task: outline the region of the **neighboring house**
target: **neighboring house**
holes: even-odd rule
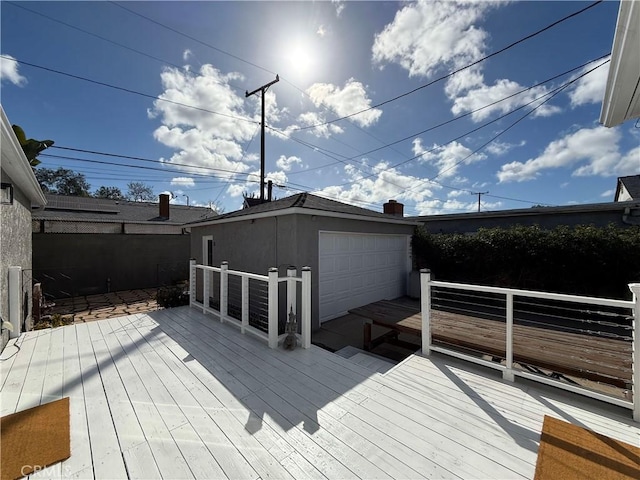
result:
[[[0,313],[2,320],[14,322],[14,329],[12,336],[18,334],[20,330],[31,330],[32,291],[31,272],[32,264],[31,205],[44,205],[46,201],[30,165],[13,131],[10,123],[4,111],[0,105],[1,125],[1,155],[0,159],[1,181],[0,233]],[[4,347],[10,335],[6,330],[2,329],[1,349]]]
[[[184,224],[195,221],[215,217],[215,213],[209,208],[177,205],[169,205],[169,195],[160,195],[160,203],[135,202],[93,198],[52,195],[47,194],[47,207],[33,209],[33,266],[34,278],[42,283],[44,294],[49,298],[58,298],[140,288],[151,288],[188,278],[190,240]]]
[[[548,207],[480,212],[438,215],[410,217],[410,219],[423,224],[430,233],[472,233],[481,228],[492,228],[497,227],[506,228],[517,225],[537,225],[543,228],[554,228],[561,225],[573,226],[585,224],[603,227],[612,224],[620,226],[633,225],[640,225],[640,201],[617,202]]]
[[[321,323],[346,313],[349,309],[382,299],[391,299],[406,295],[411,267],[410,242],[416,223],[402,218],[402,204],[391,201],[385,205],[386,214],[303,193],[270,202],[261,204],[219,216],[214,219],[190,225],[191,235],[191,254],[199,264],[219,266],[223,261],[227,261],[230,269],[250,272],[265,275],[270,267],[278,267],[281,276],[285,275],[287,266],[297,266],[299,276],[303,265],[312,268],[312,329],[318,328]]]
[[[640,56],[639,52],[640,38],[640,1],[621,1],[618,16],[612,50],[610,66],[600,118],[600,122],[607,127],[612,127],[633,119],[640,118]]]
[[[615,194],[614,201],[617,202],[632,201],[630,200],[640,201],[640,175],[633,175],[635,176],[619,177]],[[640,158],[639,161],[639,169],[640,167]]]

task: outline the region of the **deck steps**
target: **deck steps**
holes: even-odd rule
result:
[[[347,359],[361,366],[382,374],[387,372],[396,366],[396,362],[381,356],[370,353],[352,346],[347,346],[335,352],[335,354]]]

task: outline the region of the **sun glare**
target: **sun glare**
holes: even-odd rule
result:
[[[301,45],[296,45],[290,50],[288,54],[289,67],[298,77],[307,77],[310,73],[313,63],[312,52]]]

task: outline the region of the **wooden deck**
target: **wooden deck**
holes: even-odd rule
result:
[[[640,432],[628,411],[522,381],[513,384],[502,382],[495,372],[437,355],[411,357],[383,375],[316,347],[296,351],[271,350],[262,342],[189,307],[171,309],[27,333],[18,338],[19,351],[12,340],[2,354],[0,385],[2,415],[68,396],[71,404],[71,458],[44,471],[47,478],[222,478],[245,479],[272,478],[533,478],[543,415],[551,415],[638,446]]]
[[[564,332],[515,324],[513,328],[514,361],[594,381],[625,388],[631,383],[632,369],[631,359],[632,343],[626,341]],[[501,358],[505,357],[506,323],[433,309],[431,313],[432,337],[434,341]],[[371,337],[371,323],[391,329],[390,334],[400,332],[420,336],[422,329],[422,316],[418,309],[392,301],[378,301],[349,311],[365,319],[365,348],[376,343]]]

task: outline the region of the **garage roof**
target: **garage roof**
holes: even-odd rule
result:
[[[210,220],[193,222],[189,225],[193,227],[219,223],[288,214],[304,214],[378,221],[388,223],[399,223],[411,225],[415,225],[415,222],[404,218],[367,209],[320,197],[309,193],[302,193],[270,202],[263,203],[252,207],[224,214]]]

